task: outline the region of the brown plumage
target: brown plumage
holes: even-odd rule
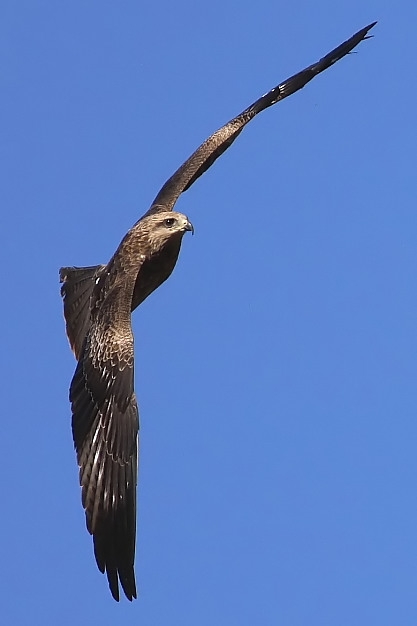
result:
[[[73,438],[80,470],[80,482],[82,489],[82,503],[86,513],[87,528],[93,536],[95,557],[100,571],[106,572],[112,596],[119,601],[119,581],[128,600],[136,598],[134,567],[136,527],[137,438],[139,427],[138,409],[134,390],[134,360],[131,312],[168,278],[174,269],[179,253],[183,234],[193,228],[187,217],[172,210],[178,197],[195,182],[233,142],[249,121],[262,111],[299,90],[315,77],[351,51],[361,41],[366,39],[375,22],[358,32],[319,61],[278,85],[207,139],[161,188],[148,211],[126,235],[108,264],[82,268],[60,268],[67,334],[78,363],[70,388]]]

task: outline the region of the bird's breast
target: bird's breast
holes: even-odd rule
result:
[[[146,259],[141,266],[136,279],[132,301],[131,311],[136,308],[171,275],[177,261],[180,249],[181,240],[175,245],[167,246],[156,254]]]

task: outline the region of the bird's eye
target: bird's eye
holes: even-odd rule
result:
[[[164,220],[164,224],[168,227],[172,227],[175,223],[176,222],[175,218],[168,218]]]

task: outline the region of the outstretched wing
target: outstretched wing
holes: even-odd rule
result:
[[[136,598],[134,567],[136,526],[137,446],[139,423],[138,408],[134,392],[133,339],[130,324],[118,325],[101,317],[93,322],[88,333],[83,352],[77,366],[70,388],[70,400],[72,404],[72,429],[80,472],[80,482],[82,489],[82,501],[86,514],[87,529],[93,536],[96,561],[101,573],[106,572],[111,592],[115,600],[119,600],[119,580],[128,599]]]
[[[377,22],[373,23],[362,29],[317,62],[279,84],[208,138],[174,174],[163,186],[157,195],[146,215],[165,210],[172,210],[181,193],[189,188],[214,162],[221,155],[227,150],[243,129],[257,114],[301,89],[316,76],[328,68],[349,53],[363,40],[368,38],[367,33]]]

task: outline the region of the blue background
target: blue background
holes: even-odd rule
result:
[[[415,625],[417,621],[416,222],[416,3],[357,0],[222,2],[68,2],[3,0],[0,7],[1,257],[1,557],[0,620],[7,625],[59,624],[228,625]],[[176,204],[194,222],[196,237],[186,236],[174,276],[135,313],[136,389],[142,414],[137,556],[138,602],[115,604],[96,566],[81,507],[67,393],[75,364],[65,336],[58,280],[59,266],[106,263],[126,231],[148,207],[161,185],[204,138],[280,81],[313,62],[374,19],[380,20],[372,38],[297,94],[254,119],[232,147]]]

